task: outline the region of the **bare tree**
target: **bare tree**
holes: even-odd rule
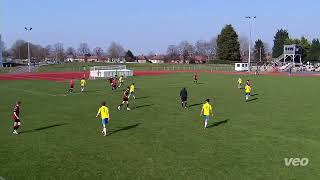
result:
[[[74,58],[76,55],[76,50],[72,47],[68,47],[66,51],[66,55],[68,56],[72,56]]]
[[[88,55],[86,54],[90,54],[90,49],[87,43],[80,43],[78,50],[79,54],[83,56]]]
[[[241,36],[239,37],[240,49],[241,59],[248,59],[249,43],[249,39],[245,36]]]
[[[122,45],[115,43],[117,42],[112,42],[107,50],[108,54],[111,58],[120,58],[124,56],[125,55],[125,51],[123,47],[122,46]]]
[[[93,51],[94,55],[98,57],[99,59],[103,54],[103,49],[101,47],[97,47],[93,49]]]
[[[46,58],[52,55],[53,53],[53,49],[52,45],[48,45],[44,48],[44,52],[45,58]]]
[[[23,40],[19,40],[15,41],[11,48],[12,55],[14,59],[27,59],[28,57],[28,55],[27,42]]]
[[[167,49],[167,58],[170,59],[175,59],[179,58],[179,48],[175,45],[169,45]]]
[[[183,63],[184,63],[188,60],[190,60],[192,56],[193,56],[195,52],[194,47],[193,45],[186,41],[182,41],[179,45],[179,47],[178,45],[180,55],[183,57]]]
[[[63,44],[59,42],[55,44],[54,43],[54,47],[55,57],[56,61],[60,61],[60,62],[64,61],[65,57]]]
[[[150,57],[151,57],[156,55],[157,54],[152,51],[150,51],[147,56]]]

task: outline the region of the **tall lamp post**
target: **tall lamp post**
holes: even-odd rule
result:
[[[252,39],[251,41],[252,36],[251,38],[252,34],[252,22],[255,18],[256,20],[256,16],[246,16],[248,17],[244,17],[249,20],[249,29],[250,33],[249,42],[249,50],[248,65],[248,70],[250,73],[251,69],[251,43]]]
[[[29,39],[27,43],[28,49],[28,62],[29,72],[31,72],[31,63],[30,54],[30,50]],[[25,29],[28,33],[29,32],[32,30],[32,27],[25,27]]]

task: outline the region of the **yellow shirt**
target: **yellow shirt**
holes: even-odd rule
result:
[[[85,86],[86,82],[83,78],[80,82],[81,87],[82,86]]]
[[[246,93],[250,93],[251,91],[251,87],[248,85],[245,86],[245,91]]]
[[[135,88],[134,84],[133,86],[132,84],[130,87],[130,92],[134,92]]]
[[[239,85],[240,84],[242,83],[242,79],[240,77],[238,80]]]
[[[208,116],[210,115],[210,112],[212,112],[212,107],[209,103],[205,103],[205,105],[204,103],[202,109],[203,107],[203,115]]]
[[[99,113],[101,115],[101,119],[109,118],[109,111],[108,107],[104,106],[101,106],[98,111],[98,115]]]

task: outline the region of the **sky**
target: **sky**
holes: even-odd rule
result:
[[[65,49],[70,46],[77,48],[80,43],[87,42],[91,49],[98,46],[106,50],[112,41],[122,44],[125,49],[130,49],[136,54],[146,54],[150,52],[159,53],[165,53],[168,45],[175,44],[186,40],[194,44],[197,40],[208,40],[217,35],[226,24],[232,24],[239,36],[249,36],[249,24],[245,16],[257,16],[257,19],[253,22],[252,35],[253,40],[260,38],[271,48],[273,44],[273,38],[278,28],[284,28],[288,30],[291,37],[298,37],[305,36],[309,39],[320,38],[320,23],[319,19],[320,1],[316,0],[0,0],[0,32],[7,47],[11,47],[15,40],[22,39],[45,46],[59,42],[63,43]],[[33,27],[32,32],[26,32],[23,27]]]

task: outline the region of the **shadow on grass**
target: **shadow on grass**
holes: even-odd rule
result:
[[[128,126],[122,127],[113,131],[110,131],[108,135],[109,136],[116,133],[123,131],[129,130],[135,128],[141,124],[139,123],[136,124]]]
[[[204,103],[194,103],[196,104],[192,104],[188,106],[189,108],[192,107],[202,105]]]
[[[206,84],[202,82],[197,82],[199,83],[195,83],[193,84],[199,85]]]
[[[250,99],[245,102],[249,102],[253,101],[258,100],[257,96],[256,98]]]
[[[61,123],[59,124],[55,124],[48,126],[46,126],[34,129],[22,131],[20,132],[21,134],[24,133],[35,132],[48,129],[61,126],[69,124],[67,123]]]
[[[139,99],[145,99],[151,97],[149,96],[145,96],[141,97],[137,97],[136,99],[138,100]]]
[[[255,97],[253,96],[258,96],[260,94],[253,94],[250,96]]]
[[[147,107],[155,105],[153,104],[147,104],[143,105],[140,105],[135,107],[134,109],[137,109]]]
[[[207,128],[212,128],[220,125],[223,124],[227,123],[230,119],[226,119],[226,120],[216,122],[208,126]]]

